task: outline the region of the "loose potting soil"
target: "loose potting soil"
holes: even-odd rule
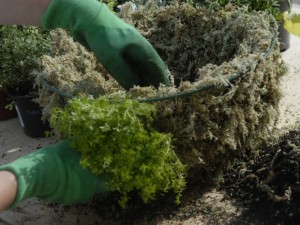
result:
[[[292,130],[280,138],[278,142],[272,146],[260,149],[259,155],[251,160],[247,159],[242,159],[236,160],[233,167],[224,174],[224,181],[220,187],[226,190],[229,196],[240,199],[249,207],[249,211],[255,212],[259,212],[260,216],[270,215],[271,218],[276,219],[284,224],[299,224],[300,212],[300,134],[299,130]]]

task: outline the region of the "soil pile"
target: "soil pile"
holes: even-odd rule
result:
[[[298,224],[300,216],[300,134],[300,130],[292,130],[282,137],[280,139],[275,145],[262,149],[257,157],[251,160],[247,159],[242,159],[236,162],[233,168],[226,172],[224,178],[224,182],[222,186],[228,193],[232,197],[242,199],[250,208],[255,208],[255,211],[260,211],[262,215],[263,213],[279,220],[285,220],[285,224]]]

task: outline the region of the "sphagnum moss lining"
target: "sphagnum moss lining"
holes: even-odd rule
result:
[[[155,102],[157,113],[153,125],[158,131],[172,134],[175,150],[182,163],[189,166],[188,177],[206,182],[215,176],[221,169],[229,166],[236,156],[249,152],[253,152],[259,146],[266,143],[272,139],[278,117],[278,106],[281,95],[279,85],[281,76],[287,71],[281,59],[278,39],[275,39],[275,49],[265,58],[265,54],[274,38],[274,33],[270,30],[277,30],[277,25],[273,17],[267,14],[254,12],[250,14],[246,10],[229,7],[222,9],[213,7],[209,8],[195,8],[186,4],[162,8],[148,9],[142,9],[138,12],[130,15],[124,19],[135,26],[153,45],[167,64],[174,79],[174,85],[170,87],[161,86],[158,90],[151,87],[134,87],[127,93],[114,83],[110,86],[108,81],[112,80],[104,70],[94,73],[99,81],[101,93],[96,93],[94,97],[101,95],[124,97],[129,95],[136,99],[141,99],[172,94],[188,90],[192,90],[204,85],[215,84],[215,88],[181,98]],[[86,91],[72,91],[75,86],[72,77],[79,71],[77,66],[72,65],[78,63],[74,58],[87,54],[84,50],[76,51],[70,50],[68,58],[72,59],[70,69],[65,75],[57,69],[62,63],[58,56],[41,62],[46,69],[41,73],[48,79],[51,74],[55,74],[55,78],[49,80],[54,85],[61,85],[61,79],[69,85],[70,89],[63,89],[63,85],[56,87],[72,95],[89,93],[84,85],[80,86]],[[51,93],[41,84],[42,90],[47,92],[39,100],[45,108],[52,108],[51,103],[45,97],[52,99],[57,98],[55,93]],[[89,72],[82,76],[82,80],[92,73],[95,67],[84,63],[85,70]],[[228,82],[227,77],[235,73],[245,74],[233,82]]]
[[[278,39],[276,39],[275,48],[267,58],[264,54],[268,51],[277,29],[277,25],[273,17],[267,14],[258,13],[254,12],[250,14],[244,9],[237,9],[230,7],[223,9],[194,8],[189,4],[166,7],[159,10],[141,10],[137,13],[130,16],[127,20],[136,26],[153,45],[167,64],[175,81],[176,89],[163,87],[158,90],[136,87],[131,90],[132,96],[140,98],[147,98],[188,90],[192,90],[207,84],[215,84],[217,87],[185,97],[156,103],[158,110],[155,126],[161,131],[173,133],[176,152],[183,163],[190,166],[190,177],[194,179],[211,178],[221,169],[228,167],[235,157],[248,151],[253,151],[259,146],[266,143],[272,139],[278,117],[278,105],[281,95],[279,86],[280,78],[286,71],[280,56]],[[235,73],[246,74],[231,84],[226,78]]]

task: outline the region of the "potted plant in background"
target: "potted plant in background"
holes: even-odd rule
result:
[[[0,75],[1,78],[0,83],[0,120],[4,120],[13,118],[17,116],[15,108],[13,107],[10,109],[7,107],[11,105],[12,101],[8,95],[5,92],[3,88],[6,84],[8,81],[6,77]],[[0,33],[0,43],[2,36],[0,31]],[[0,27],[1,29],[1,25]]]
[[[40,30],[39,28],[26,26],[1,26],[0,30],[1,36],[0,46],[1,50],[0,55],[1,59],[0,68],[0,83],[1,89],[6,91],[6,92],[12,99],[16,108],[20,122],[24,130],[25,134],[31,137],[44,137],[44,131],[48,129],[48,123],[41,120],[41,111],[38,104],[33,100],[38,96],[33,86],[35,78],[32,71],[38,67],[37,59],[44,54],[50,54],[50,37],[47,32]]]
[[[291,10],[291,6],[292,8],[291,1],[289,0],[279,0],[279,7],[281,14],[279,25],[279,39],[281,43],[280,50],[283,51],[287,50],[290,46],[290,35],[289,31],[287,31],[284,27],[284,21],[283,17],[284,13],[292,11]]]
[[[16,111],[12,104],[12,100],[11,99],[5,92],[5,91],[0,88],[0,120],[5,120],[15,118],[17,115]],[[12,107],[10,107],[11,105]]]
[[[5,120],[9,119],[14,118],[17,116],[16,111],[14,107],[10,108],[9,106],[12,104],[12,101],[10,97],[2,90],[0,92],[0,120]]]

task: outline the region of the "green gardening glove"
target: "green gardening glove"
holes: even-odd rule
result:
[[[42,26],[47,29],[61,28],[70,30],[72,36],[82,44],[92,50],[95,54],[97,58],[110,74],[118,81],[120,85],[129,90],[133,85],[148,86],[152,85],[158,87],[160,83],[170,86],[169,73],[166,66],[149,42],[133,27],[123,21],[110,11],[106,5],[95,0],[52,0],[42,17]]]
[[[45,200],[49,200],[64,204],[69,204],[88,201],[88,200],[98,193],[107,191],[105,178],[101,176],[95,176],[90,170],[82,168],[79,163],[80,158],[80,154],[76,151],[70,148],[68,141],[63,141],[51,146],[43,148],[37,151],[22,157],[11,163],[0,167],[1,171],[5,170],[13,172],[17,179],[18,188],[16,197],[11,207],[15,206],[22,201],[28,198],[34,197],[38,197]]]

